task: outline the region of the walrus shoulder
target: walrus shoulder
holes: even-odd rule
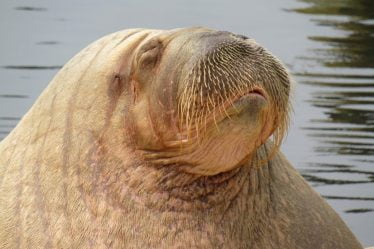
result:
[[[276,217],[287,235],[290,245],[295,245],[287,248],[301,248],[305,249],[320,248],[339,248],[343,249],[362,248],[360,244],[344,222],[319,194],[313,190],[300,174],[296,171],[283,154],[279,153],[274,159],[269,162],[271,175],[273,207],[276,213]]]

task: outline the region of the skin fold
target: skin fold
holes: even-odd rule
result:
[[[157,30],[137,29],[121,31],[104,37],[85,48],[68,62],[55,77],[14,130],[0,144],[0,249],[29,248],[212,248],[272,249],[276,248],[305,249],[358,249],[362,247],[332,208],[312,189],[278,150],[288,126],[290,78],[282,63],[252,39],[230,33],[197,27],[171,30]]]

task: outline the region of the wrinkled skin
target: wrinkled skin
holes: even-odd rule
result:
[[[127,30],[107,36],[88,46],[65,65],[14,130],[0,144],[0,248],[241,248],[262,249],[285,248],[316,249],[357,249],[362,248],[344,223],[319,195],[314,192],[277,149],[287,126],[289,104],[290,78],[281,63],[253,40],[230,33],[198,28],[165,31],[149,30]]]

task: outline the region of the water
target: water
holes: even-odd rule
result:
[[[294,113],[289,134],[282,149],[293,164],[317,191],[321,193],[346,222],[364,245],[374,245],[374,45],[374,2],[370,0],[304,0],[231,1],[215,0],[205,0],[117,1],[82,0],[78,2],[71,0],[61,1],[23,0],[17,1],[1,0],[0,7],[0,140],[5,137],[29,108],[57,71],[67,60],[89,43],[106,34],[126,28],[141,27],[168,29],[189,26],[206,26],[222,30],[227,30],[254,38],[286,63],[293,75],[296,83],[293,91]]]
[[[300,85],[298,91],[307,91],[308,95],[297,107],[297,112],[303,112],[305,104],[317,112],[308,115],[306,122],[300,122],[297,126],[301,128],[306,136],[304,137],[313,141],[312,151],[307,154],[307,158],[303,157],[299,158],[298,168],[306,179],[326,198],[341,215],[365,245],[373,244],[374,226],[374,56],[374,2],[369,0],[326,1],[320,0],[303,0],[307,5],[291,9],[295,12],[306,16],[320,29],[309,33],[307,37],[314,44],[305,51],[297,56],[295,66],[292,71]]]

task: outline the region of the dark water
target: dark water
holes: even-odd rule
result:
[[[289,0],[243,1],[204,0],[116,1],[82,0],[50,1],[34,0],[22,1],[0,0],[0,140],[5,137],[29,108],[57,71],[68,59],[89,43],[110,32],[133,27],[170,28],[200,25],[242,34],[254,38],[285,62],[294,76],[296,82],[294,92],[294,113],[289,134],[283,146],[283,151],[309,182],[339,213],[364,245],[374,245],[374,1],[370,0]]]
[[[302,161],[298,167],[303,175],[342,215],[364,244],[373,244],[374,225],[374,1],[368,0],[347,0],[343,1],[331,0],[302,0],[307,5],[291,10],[308,17],[321,31],[315,32],[310,32],[306,38],[314,44],[305,51],[297,56],[297,62],[306,65],[302,67],[296,67],[292,70],[300,86],[299,91],[307,91],[308,94],[299,110],[303,109],[303,105],[309,105],[318,112],[310,116],[307,121],[299,126],[314,143],[312,147],[314,156]]]

